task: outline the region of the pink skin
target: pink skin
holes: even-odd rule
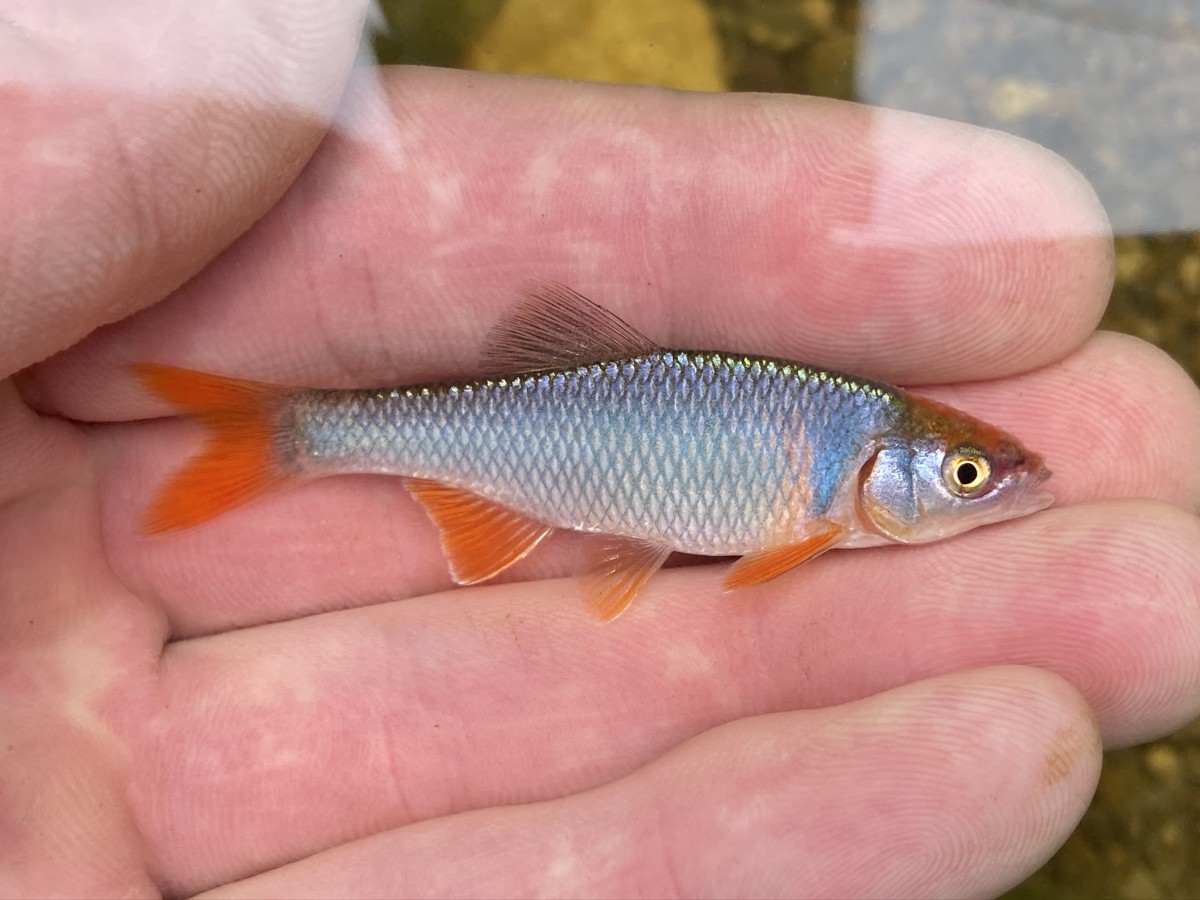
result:
[[[21,115],[0,159],[3,181],[35,187],[0,219],[0,360],[6,373],[65,348],[0,391],[0,894],[185,894],[252,877],[229,892],[262,895],[992,895],[1030,872],[1064,839],[1088,803],[1105,747],[1166,734],[1200,712],[1200,474],[1200,397],[1160,353],[1127,338],[1090,334],[1107,296],[1112,258],[1105,220],[1088,189],[1057,158],[1008,138],[938,121],[791,97],[697,96],[413,69],[355,78],[334,131],[281,200],[278,195],[315,142],[337,64],[315,81],[305,115],[280,114],[231,169],[211,165],[247,107],[182,103],[178,121],[215,121],[198,132],[163,121],[161,97],[108,95],[120,116],[64,117],[79,84],[0,94]],[[663,571],[619,622],[600,627],[578,602],[573,540],[557,537],[494,585],[451,590],[432,527],[395,482],[364,477],[333,479],[268,498],[187,533],[148,540],[136,524],[161,479],[197,447],[198,431],[141,393],[122,365],[142,358],[279,382],[357,386],[468,372],[483,333],[525,275],[560,279],[601,300],[663,343],[740,348],[831,363],[906,382],[967,383],[928,391],[991,420],[1046,456],[1059,508],[940,544],[835,553],[767,585],[724,596],[713,565]],[[185,68],[194,29],[158,28],[162,47],[131,58]],[[77,168],[59,172],[29,147],[74,127]],[[237,22],[220,52],[254,56]],[[168,289],[229,243],[231,248],[167,298]],[[181,216],[188,241],[155,225]],[[98,178],[134,153],[122,180]],[[307,31],[282,52],[312,53]],[[320,59],[349,59],[333,37]]]

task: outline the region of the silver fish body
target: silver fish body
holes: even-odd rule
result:
[[[678,550],[700,554],[739,554],[776,543],[829,511],[848,472],[861,466],[875,436],[891,427],[898,415],[895,391],[881,385],[791,363],[716,353],[662,351],[632,358],[525,376],[380,391],[308,391],[295,396],[294,462],[300,471],[312,475],[363,471],[414,476],[452,484],[557,527],[627,536],[666,543]]]

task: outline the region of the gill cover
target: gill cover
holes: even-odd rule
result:
[[[914,483],[914,449],[908,445],[886,445],[876,452],[860,471],[858,496],[860,513],[864,523],[874,531],[892,540],[903,542],[911,536],[921,520],[922,510]]]

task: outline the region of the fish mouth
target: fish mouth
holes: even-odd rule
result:
[[[1020,504],[1022,508],[1032,512],[1047,508],[1053,505],[1055,501],[1054,497],[1048,491],[1041,487],[1053,474],[1045,465],[1040,457],[1030,454],[1024,462],[1024,470],[1020,494]]]
[[[1027,495],[1024,504],[1030,512],[1034,512],[1051,507],[1055,502],[1055,498],[1048,491],[1041,489],[1036,489]]]

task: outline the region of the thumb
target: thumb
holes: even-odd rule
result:
[[[164,4],[154,0],[119,0],[102,4],[64,4],[58,0],[15,0],[0,21],[0,183],[7,187],[0,195],[0,376],[9,374],[69,346],[95,328],[151,304],[187,280],[276,202],[303,166],[322,137],[352,63],[364,16],[365,0],[226,0],[205,4]]]

